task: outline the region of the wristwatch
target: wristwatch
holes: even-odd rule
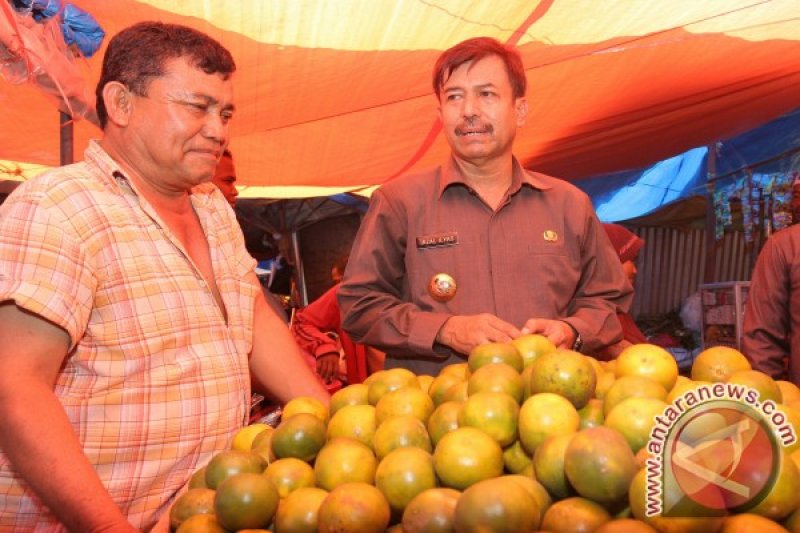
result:
[[[573,329],[575,332],[575,339],[572,348],[573,351],[580,352],[581,350],[583,345],[583,341],[581,336],[579,332],[573,327]]]
[[[580,352],[583,345],[583,340],[578,330],[570,323],[565,320],[560,320],[567,324],[572,330],[574,334],[574,341],[571,350],[576,352]]]

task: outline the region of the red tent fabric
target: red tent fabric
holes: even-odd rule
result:
[[[192,25],[214,36],[231,49],[239,67],[234,79],[238,109],[231,142],[245,196],[315,195],[328,190],[311,187],[354,188],[380,184],[404,172],[436,166],[449,152],[439,130],[430,81],[431,68],[440,51],[465,38],[488,35],[520,46],[529,78],[530,119],[519,134],[515,152],[528,167],[571,180],[607,172],[640,167],[691,148],[750,129],[800,106],[800,20],[794,0],[703,2],[692,0],[652,1],[530,0],[453,0],[446,2],[420,2],[416,0],[196,1],[72,0],[74,4],[93,15],[110,37],[134,21],[153,19]],[[59,160],[58,115],[52,102],[32,83],[16,85],[0,80],[0,158],[54,166]],[[84,85],[66,87],[71,95],[91,95],[100,71],[102,50],[90,60],[73,60],[72,72]],[[89,139],[101,133],[86,119],[76,122],[76,159]],[[0,17],[0,42],[7,46],[14,34],[3,36]]]

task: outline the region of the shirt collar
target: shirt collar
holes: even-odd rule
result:
[[[123,194],[125,190],[134,190],[126,173],[120,165],[107,153],[96,139],[91,139],[84,153],[84,158],[86,162],[98,168],[99,170],[98,178],[108,185],[118,194]],[[194,187],[191,191],[192,202],[198,205],[206,205],[211,202],[213,193],[217,188],[213,183],[207,182]]]
[[[512,181],[509,193],[509,197],[515,194],[525,185],[535,189],[546,190],[550,189],[551,185],[541,179],[539,174],[524,169],[516,158],[512,156]],[[441,176],[438,194],[439,198],[443,195],[445,190],[451,186],[460,185],[470,187],[459,170],[452,157],[441,168]]]

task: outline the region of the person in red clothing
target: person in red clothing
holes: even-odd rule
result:
[[[368,375],[380,369],[383,354],[367,346],[355,343],[341,327],[341,319],[337,296],[340,281],[347,263],[347,255],[337,261],[332,268],[331,277],[337,283],[316,300],[296,313],[292,326],[292,332],[299,346],[316,359],[316,371],[327,383],[337,378],[339,370],[340,348],[344,352],[346,369],[346,379],[348,384],[362,383]]]
[[[646,242],[619,224],[603,223],[604,228],[622,264],[623,270],[630,282],[631,286],[634,286],[637,273],[636,262],[640,251]],[[616,358],[625,348],[633,344],[644,343],[648,340],[638,327],[632,317],[626,312],[618,312],[617,317],[623,329],[623,339],[605,349],[601,354],[610,359]]]

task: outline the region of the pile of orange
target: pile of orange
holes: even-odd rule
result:
[[[675,399],[702,384],[725,382],[755,388],[762,399],[771,399],[790,421],[800,423],[800,389],[790,383],[777,381],[753,370],[739,351],[713,348],[698,355],[689,378],[678,374],[677,364],[669,353],[651,344],[633,345],[610,363],[566,350],[558,350],[544,337],[530,334],[508,344],[490,344],[477,347],[465,362],[446,367],[436,376],[417,376],[400,368],[373,373],[365,383],[346,387],[334,393],[329,408],[309,397],[289,401],[277,428],[256,424],[244,428],[233,438],[231,450],[219,453],[191,479],[190,489],[178,498],[170,510],[171,527],[178,532],[268,530],[276,533],[312,531],[406,532],[431,531],[592,531],[605,532],[800,531],[800,443],[780,451],[785,456],[773,488],[760,504],[730,516],[673,518],[645,516],[646,479],[644,466],[654,422]]]

